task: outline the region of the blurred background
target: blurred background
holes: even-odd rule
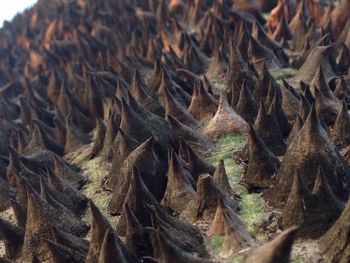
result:
[[[34,4],[37,0],[0,0],[0,27],[2,27],[3,23],[5,20],[9,21],[19,12],[20,12]]]

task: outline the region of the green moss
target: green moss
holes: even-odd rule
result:
[[[215,152],[211,153],[207,158],[208,161],[216,167],[220,160],[224,160],[226,171],[231,185],[234,190],[238,193],[242,192],[242,187],[238,183],[243,173],[243,166],[236,163],[232,158],[232,151],[242,149],[246,142],[246,138],[242,135],[238,134],[228,134],[223,136],[219,138],[218,143],[217,141],[218,146]]]
[[[223,245],[224,241],[224,236],[220,235],[215,235],[211,237],[210,236],[210,240],[209,238],[210,245],[215,254],[219,254]]]
[[[283,69],[273,70],[270,72],[273,77],[277,80],[286,79],[292,78],[295,74],[296,72],[296,70],[292,68],[281,68]]]
[[[208,161],[214,164],[215,165],[216,164],[222,159],[227,160],[225,159],[231,158],[232,152],[233,150],[242,149],[246,142],[246,138],[243,136],[239,134],[227,134],[220,137],[217,142],[218,146],[215,152],[211,153],[209,157],[208,156]]]
[[[227,88],[225,84],[222,83],[224,83],[223,80],[215,79],[210,79],[210,81],[214,86],[216,88],[219,90],[225,91]]]
[[[238,256],[234,255],[235,256],[232,256],[226,259],[225,262],[226,263],[239,263],[243,262],[244,257],[239,255]]]
[[[111,193],[103,190],[101,184],[102,179],[107,175],[108,168],[102,165],[101,165],[100,157],[92,160],[88,161],[83,164],[82,168],[88,174],[90,179],[90,183],[83,189],[83,193],[89,198],[91,198],[96,205],[114,227],[118,219],[116,217],[112,217],[108,212],[108,205],[111,198]]]
[[[305,263],[305,261],[303,257],[298,256],[294,258],[290,261],[293,263]]]
[[[269,18],[269,15],[271,14],[267,13],[262,13],[263,18],[266,20],[270,19]]]
[[[240,134],[226,134],[222,136],[218,139],[218,144],[222,147],[226,146],[229,144],[234,147],[241,148],[245,145],[245,140],[246,142],[245,136],[244,136]]]
[[[235,162],[232,157],[232,152],[237,151],[242,149],[246,143],[246,139],[243,135],[237,134],[229,134],[221,137],[217,142],[218,148],[206,158],[212,164],[216,166],[221,159],[225,161],[225,166],[228,177],[233,190],[241,196],[240,210],[239,213],[241,218],[245,225],[247,231],[256,238],[260,239],[254,227],[254,223],[260,220],[264,217],[263,207],[264,203],[261,196],[258,194],[249,194],[245,188],[239,184],[238,184],[243,174],[244,169],[242,165]],[[215,237],[209,241],[215,254],[219,251],[217,248],[220,244],[218,237]],[[234,257],[228,258],[226,262],[234,263],[237,262],[241,262],[242,257]]]
[[[264,202],[260,194],[246,194],[242,196],[242,197],[240,214],[241,218],[245,224],[247,231],[254,236],[259,239],[258,233],[256,231],[254,224],[255,223],[263,218],[264,216],[263,210]]]

